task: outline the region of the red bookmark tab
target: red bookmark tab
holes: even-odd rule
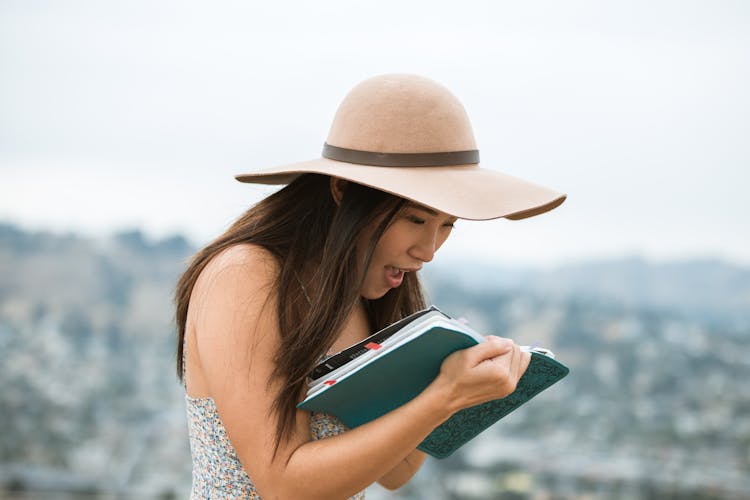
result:
[[[336,380],[326,380],[324,383],[324,385],[332,386],[333,385],[336,383]]]
[[[376,350],[381,348],[382,346],[379,344],[374,342],[370,342],[365,345],[365,348],[372,350]]]

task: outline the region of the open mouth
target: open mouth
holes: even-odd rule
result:
[[[407,271],[402,269],[391,266],[386,266],[385,271],[386,280],[391,288],[395,288],[401,285],[403,281],[404,276]]]

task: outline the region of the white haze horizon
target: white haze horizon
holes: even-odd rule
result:
[[[351,4],[340,0],[317,4],[285,2],[256,6],[241,2],[144,2],[86,1],[71,3],[9,1],[0,7],[0,220],[28,229],[99,237],[135,228],[154,239],[181,233],[197,246],[207,243],[272,188],[237,183],[232,176],[244,171],[318,157],[336,107],[349,89],[370,75],[397,72],[419,73],[446,85],[467,107],[484,166],[531,180],[569,194],[564,205],[546,214],[521,221],[460,222],[436,261],[552,266],[571,262],[638,256],[657,261],[715,258],[750,266],[750,198],[746,193],[750,178],[750,98],[746,90],[750,83],[750,5],[740,2],[635,1],[619,5],[588,1],[519,4],[508,2],[431,2]]]

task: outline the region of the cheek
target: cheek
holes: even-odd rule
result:
[[[452,229],[447,229],[449,230],[446,230],[444,236],[443,234],[440,240],[439,239],[439,243],[437,246],[438,248],[442,246],[447,240],[450,236],[452,232]]]
[[[377,258],[383,258],[388,259],[404,251],[408,243],[408,227],[401,223],[396,222],[387,229],[382,236],[377,244],[373,254],[373,261]]]

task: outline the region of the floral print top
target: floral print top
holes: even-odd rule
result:
[[[190,446],[192,458],[192,481],[191,500],[257,499],[261,498],[243,467],[228,437],[219,415],[214,401],[212,397],[194,398],[186,395],[186,400]],[[321,413],[312,413],[311,418],[311,438],[317,440],[337,435],[346,431],[346,427],[336,417]],[[364,492],[360,492],[350,499],[361,500],[365,498]]]

